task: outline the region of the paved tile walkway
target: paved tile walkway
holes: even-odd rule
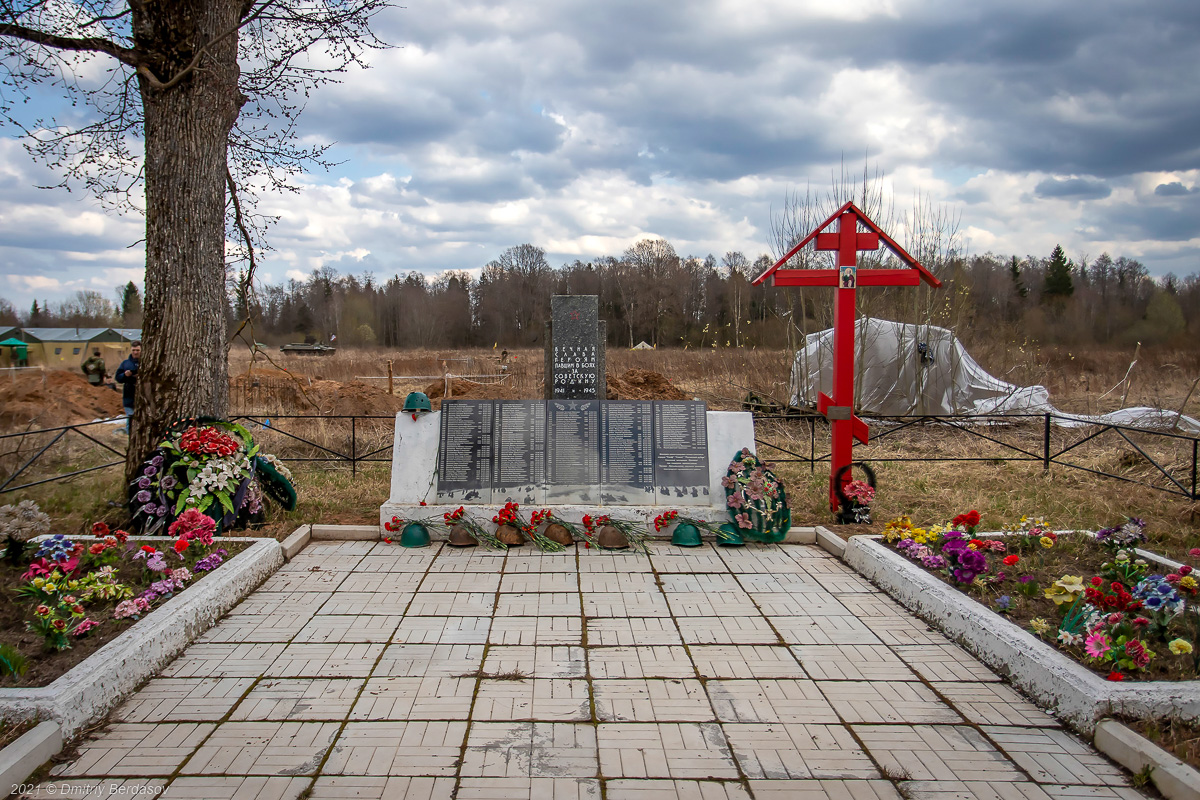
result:
[[[612,800],[818,798],[1138,798],[1120,770],[1006,685],[996,675],[817,547],[793,545],[682,549],[656,542],[648,555],[632,553],[458,550],[440,545],[415,551],[373,542],[314,542],[114,713],[111,724],[78,747],[76,760],[59,765],[33,797],[101,797],[115,787],[128,794],[149,790],[170,798],[344,798]]]

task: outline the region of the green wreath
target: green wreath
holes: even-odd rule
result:
[[[784,540],[791,525],[790,510],[788,506],[784,484],[765,462],[760,461],[748,448],[743,448],[734,457],[722,482],[726,495],[726,506],[734,528],[746,538],[757,542],[772,543]]]

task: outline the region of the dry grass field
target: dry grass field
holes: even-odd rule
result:
[[[1176,554],[1200,544],[1198,505],[1178,495],[1083,471],[1096,470],[1161,487],[1173,484],[1135,449],[1140,447],[1187,489],[1191,481],[1193,440],[1143,434],[1122,438],[1112,431],[1071,449],[1062,459],[1084,469],[1055,464],[1046,472],[1041,461],[1043,426],[1037,421],[981,430],[922,425],[884,435],[884,428],[873,427],[871,445],[856,447],[856,457],[870,461],[878,474],[879,492],[873,511],[877,524],[904,512],[923,522],[941,521],[973,507],[994,527],[1025,514],[1041,514],[1062,528],[1093,528],[1113,524],[1128,515],[1146,517],[1159,549]],[[348,349],[329,357],[285,356],[251,359],[249,352],[235,352],[231,359],[233,412],[272,416],[272,428],[255,430],[264,449],[291,459],[321,459],[336,453],[374,454],[384,463],[350,465],[345,461],[294,461],[300,484],[300,508],[271,522],[269,533],[282,536],[304,522],[371,522],[388,493],[391,419],[409,390],[443,386],[446,371],[473,383],[473,397],[540,397],[543,391],[541,350],[512,351],[503,372],[497,350],[387,352],[381,349]],[[1180,408],[1200,371],[1200,357],[1191,352],[1142,352],[1126,386],[1122,384],[1133,353],[1077,352],[997,347],[973,353],[985,368],[1016,383],[1046,385],[1059,409],[1084,413],[1114,410],[1127,393],[1126,404]],[[785,401],[790,362],[784,351],[733,349],[631,351],[615,348],[608,350],[608,373],[619,375],[632,368],[661,373],[688,396],[704,399],[715,409],[738,409],[747,393]],[[822,421],[759,419],[760,451],[787,481],[796,524],[831,523],[826,496],[828,466],[808,460],[828,453],[828,429]],[[68,530],[79,530],[98,517],[119,523],[121,486],[115,469],[2,496],[4,502],[27,496],[37,499]],[[49,449],[45,468],[52,471],[104,463],[113,457],[75,435]],[[1063,450],[1088,435],[1088,430],[1051,429],[1052,452]],[[36,449],[32,439],[15,448],[9,439],[3,464],[13,465]],[[1187,399],[1185,413],[1200,417],[1200,391]],[[335,415],[378,414],[385,419],[350,422]],[[387,395],[387,361],[392,360],[393,395]],[[306,415],[304,420],[279,418],[288,414]]]

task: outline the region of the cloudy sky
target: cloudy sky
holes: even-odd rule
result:
[[[310,142],[334,142],[335,170],[302,177],[298,193],[264,197],[260,210],[280,217],[260,276],[271,283],[305,276],[320,266],[384,277],[409,271],[477,270],[512,245],[528,242],[546,249],[551,265],[620,252],[642,237],[665,237],[681,255],[771,252],[771,222],[790,190],[825,190],[843,162],[860,173],[864,160],[883,173],[897,206],[904,209],[918,192],[956,214],[968,251],[1046,255],[1059,242],[1074,259],[1108,253],[1139,258],[1155,274],[1200,272],[1200,4],[1193,0],[840,0],[406,0],[378,19],[377,32],[397,47],[370,55],[371,67],[313,95],[299,127]],[[12,139],[0,142],[0,294],[25,311],[34,298],[57,301],[82,288],[112,295],[117,284],[142,280],[141,218],[117,216],[83,194],[35,188],[53,181]]]

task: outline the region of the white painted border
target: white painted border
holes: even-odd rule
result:
[[[0,689],[0,717],[11,720],[29,719],[38,716],[58,722],[64,739],[69,739],[89,724],[101,718],[129,695],[144,681],[159,671],[283,564],[283,552],[278,540],[260,539],[237,539],[252,543],[244,551],[231,558],[218,569],[189,585],[187,590],[175,596],[46,687]]]
[[[979,657],[986,665],[1007,676],[1016,686],[1079,731],[1091,734],[1101,718],[1111,715],[1135,719],[1152,719],[1173,714],[1186,721],[1200,721],[1200,681],[1118,683],[1107,681],[1027,632],[932,575],[870,536],[854,536],[847,542],[842,560],[898,601]]]
[[[0,787],[11,785],[10,793],[16,793],[21,784],[44,763],[61,751],[64,741],[60,727],[56,722],[44,721],[25,733],[0,751]]]

